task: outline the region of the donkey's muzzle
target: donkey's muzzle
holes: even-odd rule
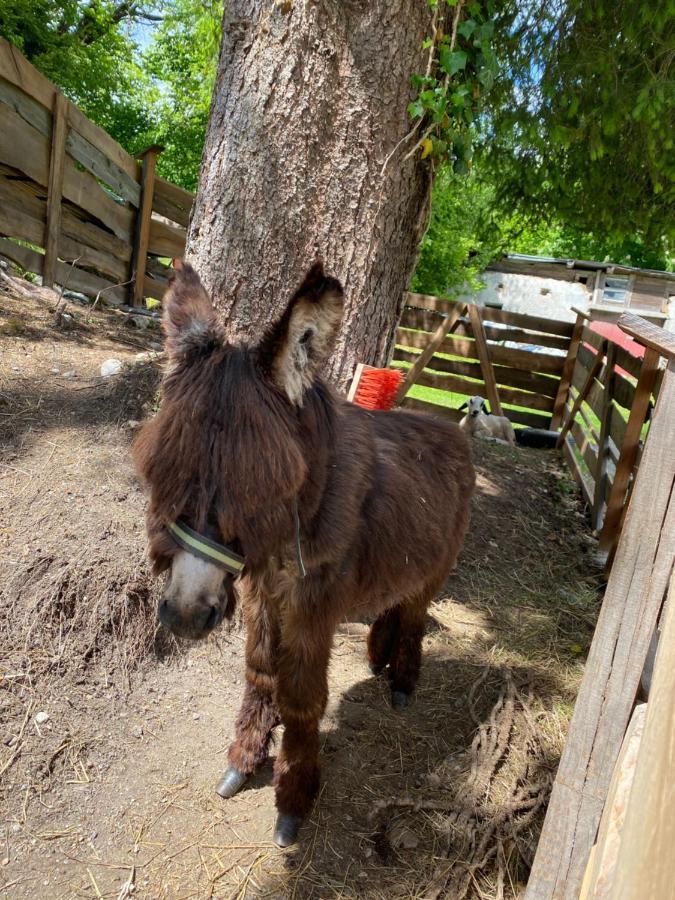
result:
[[[219,606],[205,601],[201,601],[191,605],[189,610],[182,611],[165,597],[161,599],[158,609],[158,617],[161,624],[177,636],[186,638],[197,639],[207,636],[222,621],[224,612]]]

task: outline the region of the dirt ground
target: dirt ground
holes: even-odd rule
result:
[[[234,628],[198,645],[176,644],[155,628],[154,607],[160,587],[150,580],[144,557],[144,502],[129,461],[129,446],[138,423],[155,406],[161,361],[135,358],[159,342],[158,332],[130,330],[121,316],[68,303],[66,328],[54,326],[54,299],[48,295],[19,295],[0,286],[0,799],[0,898],[413,897],[515,897],[524,887],[597,611],[599,580],[590,563],[593,542],[574,490],[554,453],[483,445],[475,447],[479,480],[470,532],[459,568],[429,612],[423,673],[414,704],[402,715],[389,709],[387,684],[369,674],[365,660],[365,623],[345,623],[336,637],[330,673],[331,700],[322,727],[323,788],[298,846],[283,852],[270,843],[275,816],[270,762],[238,797],[225,803],[213,791],[222,772],[243,685],[242,634]],[[126,365],[119,375],[100,377],[100,364],[113,356]]]

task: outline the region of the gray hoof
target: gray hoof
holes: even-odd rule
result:
[[[282,848],[288,847],[296,843],[299,830],[303,820],[299,817],[288,814],[279,814],[275,827],[273,840],[276,845]]]
[[[247,780],[248,776],[240,772],[233,767],[229,767],[226,771],[216,787],[216,793],[226,800],[233,797],[243,786]]]
[[[400,691],[392,691],[391,698],[391,704],[393,709],[400,712],[408,706],[410,695]]]

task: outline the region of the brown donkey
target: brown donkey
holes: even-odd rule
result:
[[[272,731],[281,721],[285,730],[273,773],[278,816],[274,839],[281,847],[293,843],[319,789],[319,723],[327,703],[327,671],[335,627],[348,616],[377,615],[367,642],[372,672],[388,671],[394,708],[403,709],[418,680],[426,609],[453,569],[467,529],[474,474],[467,441],[455,424],[408,412],[368,412],[342,399],[319,376],[340,324],[343,293],[341,284],[315,264],[291,299],[285,312],[256,346],[233,346],[225,340],[208,296],[191,266],[180,264],[164,301],[164,326],[169,363],[159,413],[144,426],[134,446],[134,462],[151,489],[147,523],[154,571],[170,571],[159,611],[160,621],[178,635],[200,638],[233,613],[235,577],[246,624],[246,685],[227,771],[217,791],[230,798],[266,759]]]

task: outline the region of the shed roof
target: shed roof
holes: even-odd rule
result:
[[[522,264],[524,270],[530,267],[534,267],[538,264],[551,265],[558,265],[567,269],[589,271],[604,271],[610,274],[626,275],[638,274],[648,278],[671,281],[675,283],[675,272],[671,272],[628,266],[607,261],[603,262],[562,258],[548,257],[516,253],[504,253],[502,257],[494,261],[488,268],[499,271],[500,263],[508,262],[510,268],[514,266],[518,267]]]

